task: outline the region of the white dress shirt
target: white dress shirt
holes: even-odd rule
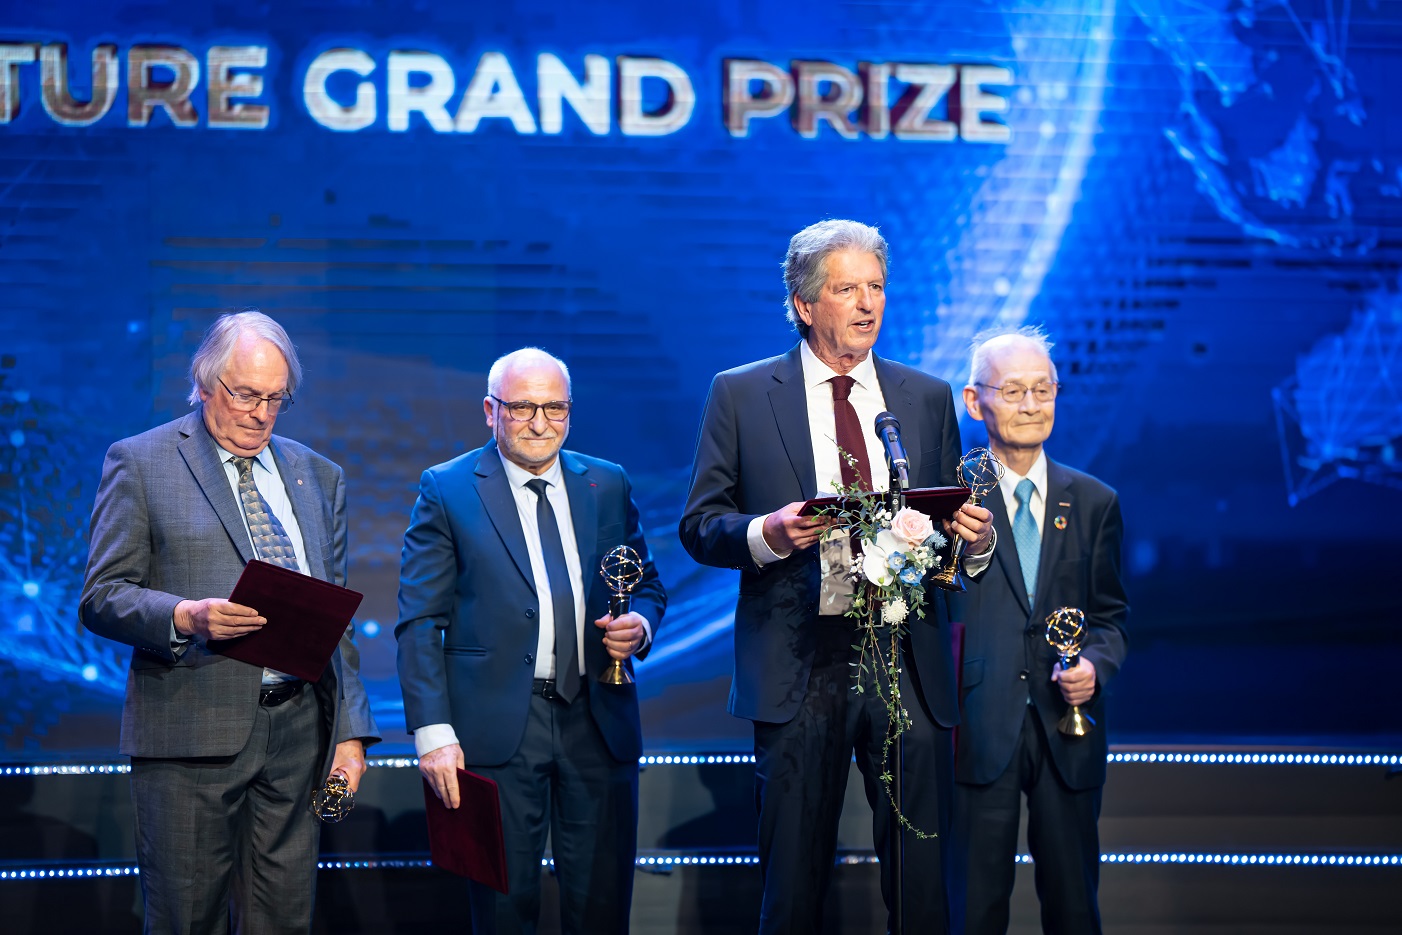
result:
[[[554,605],[537,522],[538,496],[527,484],[538,477],[547,482],[546,496],[554,512],[564,552],[575,604],[576,655],[580,675],[585,676],[584,642],[586,624],[592,634],[602,637],[602,632],[584,617],[586,592],[561,461],[558,457],[543,474],[534,475],[502,456],[502,462],[515,503],[528,551],[532,577],[539,604],[537,618],[539,622],[534,677],[538,679],[556,678]],[[414,731],[416,751],[419,756],[444,746],[459,743],[451,724],[424,725]],[[651,624],[644,618],[644,646],[651,641]]]
[[[1006,467],[999,486],[1006,509],[1006,516],[1011,527],[1018,509],[1018,504],[1015,494],[1016,487],[1024,479],[1030,480],[1035,487],[1029,502],[1029,508],[1040,537],[1044,529],[1048,478],[1048,469],[1044,451],[1040,451],[1027,475],[1019,475]]]
[[[268,509],[281,523],[291,542],[299,571],[304,575],[310,573],[305,557],[304,539],[271,450],[270,444],[252,459],[252,471],[254,482]],[[225,473],[251,546],[253,542],[239,489],[239,470],[233,459],[243,457],[230,452],[216,444]],[[262,685],[269,686],[295,678],[270,668],[263,669]],[[183,646],[189,639],[176,633],[172,622],[172,646]]]
[[[837,451],[834,408],[830,380],[839,374],[815,356],[805,339],[800,345],[800,355],[805,386],[808,421],[813,453],[818,494],[835,493],[841,481],[839,456]],[[873,427],[865,436],[874,491],[883,492],[889,489],[889,471],[883,469],[886,464],[885,448],[874,429],[876,417],[887,408],[871,355],[869,355],[848,373],[855,381],[849,396],[860,425]],[[752,559],[758,567],[788,558],[788,553],[781,555],[771,548],[763,536],[764,516],[757,516],[747,526],[747,542]],[[991,562],[994,540],[983,554],[964,556],[965,570],[971,575],[976,575]]]

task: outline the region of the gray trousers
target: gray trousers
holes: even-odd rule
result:
[[[308,933],[311,924],[319,833],[318,823],[308,808],[325,746],[315,691],[305,685],[298,695],[276,707],[259,708],[247,745],[235,756],[180,759],[132,758],[131,778],[138,861],[145,908],[145,933],[219,935],[232,931],[246,935]]]
[[[541,907],[542,862],[548,835],[560,889],[560,931],[566,935],[624,935],[628,932],[636,850],[639,767],[637,761],[620,762],[611,756],[590,714],[586,685],[568,706],[532,694],[525,733],[516,753],[503,766],[466,768],[497,781],[500,796],[510,895],[503,896],[480,884],[468,882],[473,932],[482,935],[536,933]]]

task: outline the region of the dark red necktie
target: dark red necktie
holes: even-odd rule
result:
[[[839,456],[841,478],[844,485],[850,486],[855,484],[862,491],[873,491],[866,443],[857,414],[849,399],[855,380],[849,376],[835,376],[828,381],[832,386],[836,440],[840,449],[853,457],[856,462],[856,469],[845,457]]]

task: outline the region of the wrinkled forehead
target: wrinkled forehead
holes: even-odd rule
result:
[[[531,360],[512,364],[503,375],[501,398],[507,401],[528,400],[538,402],[562,400],[568,398],[569,392],[565,377],[558,365],[546,360]]]
[[[838,249],[828,254],[824,259],[825,284],[832,284],[840,282],[885,282],[885,273],[879,257],[873,253],[851,249]]]
[[[1048,356],[1033,343],[1018,336],[1010,336],[1006,339],[997,337],[986,348],[986,358],[991,382],[998,384],[1010,378],[1024,383],[1029,380],[1050,379],[1052,375],[1052,364]]]

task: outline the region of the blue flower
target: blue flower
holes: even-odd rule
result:
[[[909,565],[899,572],[899,577],[901,582],[909,586],[916,586],[920,583],[922,576],[921,571],[913,565]]]
[[[905,554],[899,551],[892,551],[888,556],[888,566],[893,573],[900,573],[906,564],[906,558]]]
[[[946,538],[940,531],[935,531],[927,538],[923,544],[926,547],[936,550],[944,548],[949,543]]]

